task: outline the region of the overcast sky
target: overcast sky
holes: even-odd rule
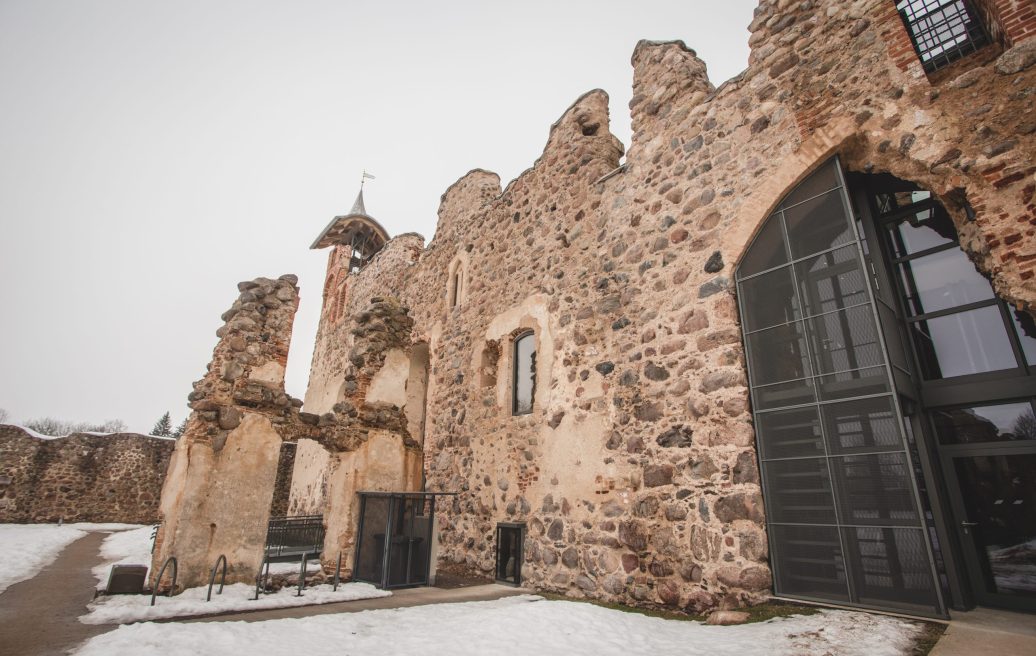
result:
[[[302,295],[288,369],[287,392],[302,399],[308,377],[327,253],[307,248],[332,217],[350,209],[364,168],[378,177],[366,187],[367,210],[394,235],[415,230],[432,240],[440,194],[456,179],[475,167],[496,171],[505,185],[540,156],[551,123],[583,92],[601,87],[611,95],[612,132],[628,145],[632,50],[639,39],[682,39],[706,61],[714,85],[734,76],[748,65],[747,29],[757,0],[440,2],[287,1],[0,0],[0,404],[17,422],[44,416],[80,421],[124,420],[135,431],[147,431],[167,409],[177,424],[188,412],[185,398],[209,361],[221,315],[235,299],[238,280],[297,273]]]

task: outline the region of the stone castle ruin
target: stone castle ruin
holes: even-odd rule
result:
[[[923,1],[762,0],[751,23],[749,69],[716,88],[701,61],[684,43],[641,41],[633,52],[632,142],[627,150],[609,131],[608,95],[597,89],[578,98],[552,126],[541,158],[504,188],[494,173],[475,168],[444,191],[433,240],[411,233],[393,237],[366,212],[362,193],[349,214],[335,218],[313,245],[330,251],[306,403],[285,395],[282,380],[299,292],[293,275],[241,283],[207,372],[189,397],[193,413],[168,469],[155,564],[176,555],[187,586],[200,583],[219,554],[227,554],[234,580],[251,581],[259,566],[275,487],[275,514],[321,514],[325,522],[324,568],[357,546],[358,491],[451,493],[438,504],[432,560],[500,576],[498,524],[521,526],[518,564],[524,585],[569,595],[694,611],[746,605],[776,596],[940,616],[950,607],[1036,599],[1036,588],[1008,592],[980,572],[1012,565],[1011,556],[990,560],[958,526],[1004,510],[980,505],[983,484],[1031,501],[1036,447],[982,408],[1032,414],[1036,357],[1036,239],[1036,14],[1029,0],[953,2],[954,24],[926,32]],[[1001,545],[1036,535],[1030,504],[1000,517]],[[990,448],[963,447],[978,431]]]

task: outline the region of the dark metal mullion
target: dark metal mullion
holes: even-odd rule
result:
[[[904,322],[911,324],[952,315],[957,314],[962,314],[971,310],[980,309],[998,304],[999,300],[995,296],[990,299],[979,301],[918,315],[907,315]]]
[[[819,373],[814,373],[810,375],[799,378],[790,379],[754,386],[758,388],[774,387],[779,385],[833,376],[846,373],[850,373],[879,368],[884,365],[868,365],[859,367],[847,369],[840,369],[835,371]],[[778,409],[784,409],[797,406],[782,406],[779,408],[773,408],[762,410],[762,412],[766,412]],[[852,399],[858,397],[848,397]],[[809,335],[806,335],[807,340]]]
[[[892,258],[891,262],[895,264],[899,264],[911,261],[956,248],[959,248],[959,244],[952,241],[946,244],[942,244],[905,255]]]
[[[818,400],[812,403],[804,403],[776,408],[764,409],[757,410],[756,414],[766,414],[790,410],[800,409],[817,406],[821,407],[840,403],[844,403],[848,401],[865,400],[891,396],[890,392],[877,393],[837,399]],[[877,368],[878,365],[875,365],[852,371],[858,371]],[[846,372],[836,372],[839,373],[848,373]],[[806,379],[796,379],[799,380],[808,380]],[[838,375],[836,374],[827,374],[830,375]]]
[[[787,262],[781,264],[758,272],[743,276],[738,276],[738,282],[743,282],[766,274],[771,273],[786,267],[793,266],[804,261],[816,258],[829,253],[851,247],[853,243],[850,242],[841,244],[797,258],[792,259],[790,253],[790,247],[786,247],[786,256],[789,258]],[[776,220],[779,215],[783,217],[783,211],[777,211],[768,217],[767,221]]]
[[[900,438],[907,467],[907,477],[913,496],[918,522],[921,529],[926,529],[924,510],[907,439],[907,430],[905,416],[897,389],[882,325],[875,305],[872,310],[880,347],[885,361],[886,373],[890,389],[894,392],[892,396],[893,407],[900,433]],[[946,615],[946,605],[943,596],[930,538],[925,531],[923,541],[928,559],[932,586],[935,592],[938,613]],[[843,201],[850,216],[853,229],[856,234],[860,257],[863,262],[863,254],[858,231],[858,224],[852,214],[852,208],[848,193],[844,193]],[[875,298],[873,280],[868,276],[864,276],[871,299]],[[845,187],[843,171],[839,160],[837,174]],[[880,243],[875,245],[880,255],[885,244]]]
[[[767,499],[771,499],[767,470],[762,464],[761,455],[764,451],[762,442],[764,438],[759,427],[759,405],[756,401],[756,386],[752,384],[752,369],[753,357],[751,344],[747,337],[747,333],[743,333],[743,341],[749,382],[750,400],[754,416],[756,453],[760,474],[760,485],[765,509]],[[765,511],[764,516],[770,554],[770,564],[774,589],[778,592],[782,566],[780,553],[782,546],[779,540],[774,539],[772,529],[771,512]],[[738,293],[736,300],[740,314],[743,332],[745,325],[746,309],[743,302],[742,280],[738,279],[736,284]],[[785,251],[786,256],[790,256],[790,247],[787,243],[783,227],[782,212],[777,210],[765,220],[778,220],[781,228],[782,247]],[[812,394],[817,399],[815,387]],[[788,267],[794,266],[789,262]]]
[[[840,525],[843,519],[836,488],[836,482],[831,464],[828,446],[826,426],[818,403],[813,403],[816,409],[824,454],[824,464],[828,472],[831,498],[836,522]],[[846,587],[847,597],[854,604],[857,600],[852,580],[852,573],[846,549],[845,541],[840,528],[836,528],[841,555]],[[812,374],[813,372],[813,359],[810,344],[810,329],[804,319],[803,324],[804,337],[803,342],[806,352],[806,362]],[[797,273],[793,265],[791,271],[793,285],[800,308],[805,309]],[[784,212],[780,217],[780,224],[785,241],[790,251],[790,239],[788,235]],[[819,374],[812,376],[814,383],[814,397],[816,401],[820,401],[819,386]],[[835,165],[839,172],[839,180],[844,184],[840,176],[840,161],[835,157]],[[843,216],[843,221],[848,217]]]
[[[778,462],[787,461],[808,460],[820,458],[840,458],[848,456],[852,457],[878,455],[893,453],[901,453],[903,449],[892,449],[890,450],[842,453],[831,454],[826,456],[818,455],[792,456],[769,458],[759,458],[764,462]],[[854,398],[853,401],[858,400]]]
[[[1011,311],[1004,302],[998,300],[1001,317],[1008,335],[1009,340],[1018,365],[1023,371],[1028,372],[1029,368],[1014,321],[1010,314]]]
[[[386,588],[388,584],[389,572],[391,564],[390,559],[390,549],[392,533],[392,521],[394,516],[396,500],[395,497],[389,497],[388,504],[388,511],[386,515],[385,536],[384,540],[381,577],[381,588]]]
[[[867,305],[867,302],[856,304],[826,311],[781,323],[775,324],[749,331],[743,331],[745,335],[754,335],[775,328],[782,327],[806,321],[810,319],[821,317]]]
[[[933,196],[929,197],[895,209],[885,213],[881,213],[879,209],[874,208],[874,215],[878,217],[875,222],[879,227],[887,229],[889,225],[916,214],[927,209],[938,210],[937,204]]]

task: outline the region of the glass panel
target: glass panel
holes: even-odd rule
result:
[[[743,281],[740,285],[743,305],[745,309],[745,330],[752,331],[788,322],[800,318],[790,267],[786,267]]]
[[[931,379],[942,378],[1014,368],[1018,366],[1004,325],[999,306],[992,306],[912,323],[911,330],[925,377]]]
[[[957,233],[951,219],[941,207],[930,207],[921,210],[901,221],[888,226],[888,235],[893,255],[897,258],[939,246],[957,242]],[[923,193],[921,192],[905,192],[909,193]]]
[[[989,281],[976,270],[974,265],[959,248],[953,248],[904,262],[899,265],[908,310],[912,317],[994,298],[994,293]]]
[[[833,159],[825,163],[807,178],[800,183],[781,203],[781,208],[787,208],[831,190],[839,186],[837,171],[837,162]]]
[[[821,400],[837,400],[860,396],[876,395],[889,392],[888,379],[885,368],[886,367],[872,367],[855,371],[843,372],[824,376],[818,379],[818,389]]]
[[[789,261],[781,225],[780,214],[776,213],[769,217],[764,225],[751,244],[738,268],[738,276],[741,278],[785,264]]]
[[[769,521],[779,523],[835,523],[836,520],[829,473],[826,458],[808,458],[804,459],[766,461],[764,469],[765,490],[767,497],[767,511]]]
[[[823,405],[822,412],[829,451],[834,454],[847,454],[857,452],[869,452],[891,450],[902,450],[904,446],[891,396],[855,400]]]
[[[1036,322],[1030,314],[1022,310],[1009,309],[1015,329],[1022,347],[1027,364],[1031,366],[1036,365]]]
[[[816,406],[811,407],[763,413],[758,415],[757,428],[763,459],[825,455],[822,442],[819,417]]]
[[[847,552],[853,565],[853,584],[860,603],[878,606],[933,606],[937,603],[924,534],[921,529],[898,528],[844,528],[843,532]]]
[[[514,364],[515,368],[513,397],[513,411],[515,415],[532,412],[535,383],[535,334],[527,333],[519,338],[515,343],[514,352]]]
[[[760,410],[765,410],[811,403],[815,401],[814,385],[812,380],[807,379],[754,388],[753,393],[756,407]]]
[[[884,357],[878,337],[870,304],[808,319],[810,331],[814,369],[817,374],[834,372],[884,364]]]
[[[848,601],[848,589],[846,583],[846,572],[837,529],[832,527],[786,526],[772,525],[770,529],[776,560],[775,574],[776,590],[779,594]]]
[[[802,322],[795,322],[747,335],[747,339],[752,356],[750,360],[750,370],[753,375],[751,384],[758,385],[803,378],[810,375],[805,350],[805,341]]]
[[[837,189],[817,198],[813,199],[785,211],[785,218],[790,246],[793,259],[797,259],[841,245],[847,244],[855,240],[854,231],[848,220],[842,197],[842,191]]]
[[[905,454],[900,452],[831,458],[831,464],[837,484],[841,516],[843,524],[888,526],[903,525],[918,525],[919,521],[909,477],[912,475]]]
[[[829,252],[811,259],[802,261],[795,265],[796,275],[807,316],[823,313],[866,302],[868,298],[866,284],[860,268],[856,245],[851,245],[844,248]]]
[[[933,410],[931,414],[939,440],[942,444],[957,444],[1036,439],[1036,420],[1031,403],[1026,402],[961,408],[946,408]]]
[[[1036,597],[1036,454],[1002,456],[989,455],[955,458],[954,462],[968,521],[977,523],[968,532],[979,555],[987,566],[984,571],[988,591],[1002,594]]]

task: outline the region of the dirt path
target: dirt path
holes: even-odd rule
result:
[[[92,532],[68,546],[53,563],[44,568],[33,578],[10,586],[0,597],[0,651],[5,656],[40,656],[61,655],[89,637],[112,630],[112,626],[85,625],[79,622],[78,617],[84,613],[86,604],[92,600],[96,584],[90,569],[100,562],[99,551],[101,543],[108,534],[99,532]]]

